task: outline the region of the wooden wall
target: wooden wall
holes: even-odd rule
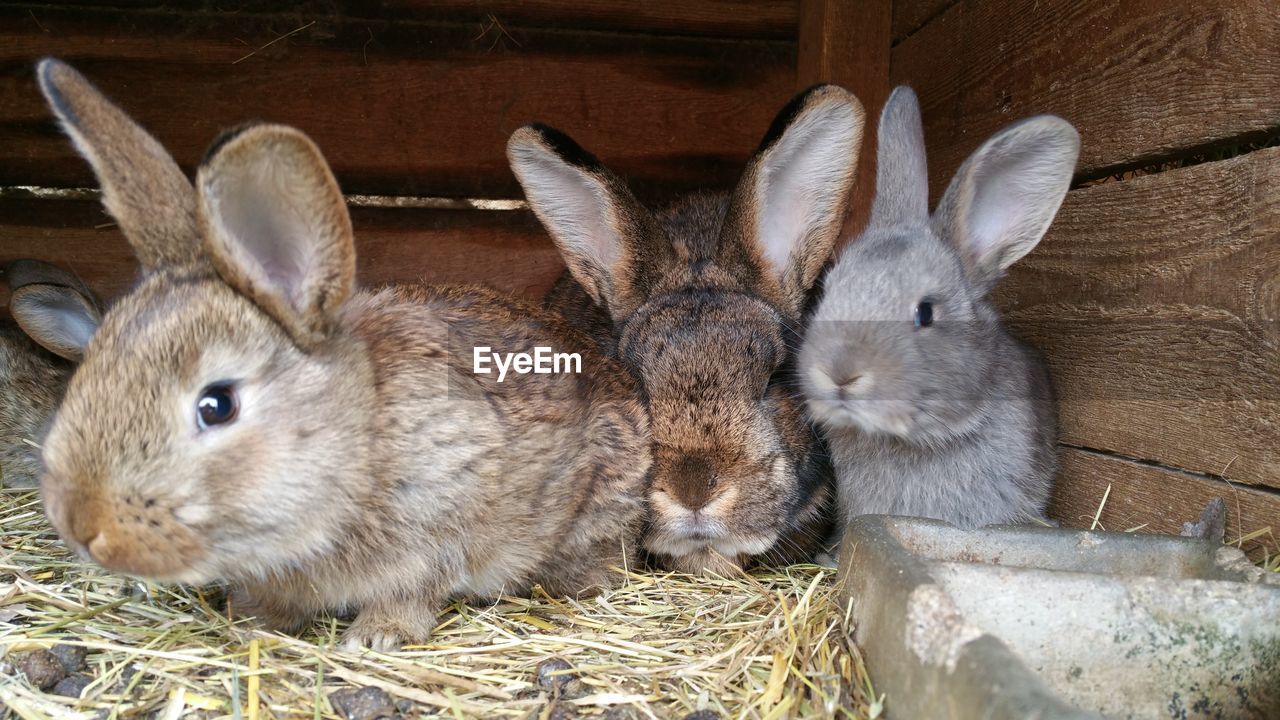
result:
[[[1228,535],[1236,536],[1269,526],[1280,534],[1280,154],[1274,146],[1280,133],[1280,16],[1272,0],[895,0],[890,79],[914,86],[922,101],[934,201],[965,156],[999,127],[1032,113],[1056,113],[1075,123],[1084,140],[1076,184],[1043,244],[1019,264],[996,294],[1013,329],[1047,353],[1061,399],[1063,466],[1052,510],[1069,525],[1089,525],[1110,485],[1101,523],[1109,529],[1175,531],[1212,496],[1223,496],[1229,508]]]
[[[237,0],[180,3],[141,0],[4,4],[0,12],[0,263],[28,254],[68,264],[108,298],[130,285],[133,275],[131,254],[93,198],[42,200],[19,188],[93,188],[93,175],[52,120],[33,78],[33,59],[53,54],[75,65],[153,133],[190,172],[220,129],[254,118],[297,125],[319,142],[347,194],[384,196],[382,204],[421,205],[434,198],[520,199],[521,195],[503,155],[507,136],[521,124],[537,119],[561,127],[630,180],[641,197],[655,199],[698,188],[719,188],[733,182],[773,117],[795,91],[797,6],[794,0],[712,0],[695,3],[633,3],[628,0],[408,0],[266,3]],[[539,297],[562,268],[556,252],[527,211],[361,207],[354,210],[363,282],[417,279],[484,282],[532,297]]]

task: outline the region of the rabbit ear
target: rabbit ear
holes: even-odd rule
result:
[[[77,276],[59,267],[46,262],[30,259],[18,259],[10,263],[3,271],[5,279],[11,290],[15,291],[27,285],[38,284],[58,285],[72,289],[82,295],[89,304],[100,309],[100,304],[96,297]]]
[[[900,86],[894,89],[882,110],[878,134],[876,187],[870,223],[873,227],[926,226],[929,218],[928,206],[927,163],[919,104],[914,92],[909,86]]]
[[[644,274],[655,269],[657,260],[671,253],[669,242],[652,214],[639,203],[622,181],[569,137],[550,127],[534,124],[517,129],[507,144],[508,160],[534,212],[556,243],[572,275],[617,321],[638,304]]]
[[[100,184],[106,209],[119,224],[144,269],[192,263],[199,259],[200,249],[196,228],[194,192],[190,183],[174,161],[157,141],[108,100],[79,73],[61,61],[45,58],[36,69],[42,92],[80,153],[92,166]]]
[[[721,260],[732,266],[735,254],[745,248],[758,268],[781,284],[784,295],[798,308],[829,257],[841,231],[855,175],[865,117],[861,103],[850,92],[833,85],[818,85],[798,95],[779,113],[748,166],[731,203],[720,240]]]
[[[13,289],[9,305],[12,316],[24,332],[44,348],[65,359],[78,363],[82,358],[84,349],[101,322],[101,314],[94,303],[74,288],[49,284],[27,284]]]
[[[957,249],[972,281],[984,289],[990,289],[1007,268],[1034,248],[1048,229],[1069,188],[1080,147],[1079,135],[1071,125],[1061,118],[1046,115],[1030,118],[1007,128],[990,138],[968,158],[953,178],[934,215],[934,229]]]
[[[299,346],[308,349],[326,338],[334,327],[338,310],[354,290],[355,252],[351,222],[342,193],[318,148],[299,130],[277,125],[254,125],[231,131],[216,142],[197,175],[199,206],[208,254],[222,278],[279,322]]]

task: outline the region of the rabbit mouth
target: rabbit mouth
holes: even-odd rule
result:
[[[745,534],[726,532],[710,532],[703,530],[693,530],[685,533],[659,530],[650,533],[645,542],[646,547],[652,552],[672,557],[679,557],[705,554],[712,552],[727,558],[759,555],[769,550],[777,540],[777,533]]]
[[[809,404],[813,417],[831,429],[854,429],[869,434],[886,434],[901,437],[907,437],[916,425],[916,412],[909,404],[900,401],[855,399],[851,400],[811,400]]]

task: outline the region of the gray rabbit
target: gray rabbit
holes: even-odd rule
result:
[[[987,295],[1009,266],[1032,250],[1044,235],[1067,192],[1079,150],[1078,132],[1062,118],[1040,115],[1009,126],[986,141],[959,169],[933,215],[929,215],[926,160],[918,102],[910,87],[896,88],[882,112],[878,145],[878,177],[872,216],[866,231],[846,248],[825,279],[825,291],[799,354],[801,380],[810,410],[826,431],[838,477],[842,525],[857,515],[877,513],[929,517],[968,527],[1042,519],[1056,469],[1056,416],[1047,371],[1036,353],[1007,334]]]

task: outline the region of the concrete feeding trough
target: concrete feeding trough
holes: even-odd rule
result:
[[[840,550],[843,599],[851,604],[856,623],[855,640],[863,648],[877,692],[885,693],[889,718],[1073,719],[1078,718],[1280,718],[1280,577],[1252,565],[1240,550],[1206,539],[1024,527],[1000,527],[966,531],[932,520],[866,515],[851,522]]]

